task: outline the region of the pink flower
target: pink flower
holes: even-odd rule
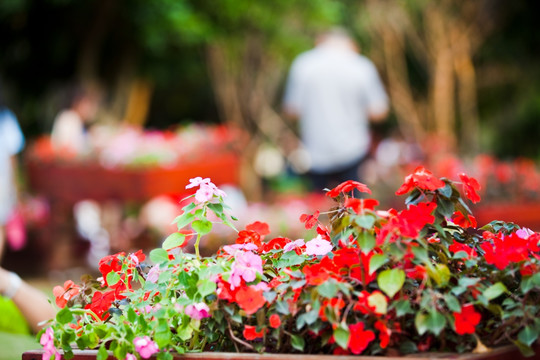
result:
[[[303,246],[305,245],[305,241],[302,239],[298,239],[294,241],[286,244],[285,245],[283,248],[285,253],[286,252],[287,252]]]
[[[191,304],[186,306],[185,311],[185,313],[193,319],[198,320],[200,320],[204,318],[210,317],[210,310],[206,303],[202,302],[201,303]]]
[[[195,200],[199,203],[201,203],[209,201],[213,198],[214,195],[220,197],[225,197],[226,193],[218,188],[216,185],[211,182],[207,182],[209,183],[202,183],[200,184],[200,188],[196,191],[195,196]]]
[[[191,182],[185,188],[187,189],[199,186],[202,184],[207,184],[211,183],[211,179],[209,178],[196,177],[189,180]]]
[[[332,246],[331,242],[326,240],[321,237],[321,235],[318,235],[317,237],[310,241],[306,243],[306,249],[305,253],[308,255],[325,255],[332,250]]]
[[[200,188],[196,191],[195,196],[195,200],[199,203],[201,203],[209,201],[213,198],[214,192],[212,188],[206,184],[201,184]]]
[[[44,360],[48,360],[54,355],[55,359],[61,359],[61,356],[57,350],[54,345],[54,333],[53,329],[49,327],[46,330],[42,335],[40,339],[40,343],[44,348],[44,352],[42,358]]]
[[[244,244],[239,244],[227,245],[223,247],[223,250],[230,255],[235,255],[238,251],[243,250],[249,251],[253,251],[258,249],[257,245],[256,245],[252,243],[246,243]]]
[[[525,227],[516,231],[515,233],[519,238],[527,240],[525,239],[527,239],[531,236],[530,235],[534,234],[534,231],[530,230],[532,229],[526,228]]]
[[[145,337],[136,337],[133,341],[136,350],[142,358],[147,359],[151,357],[151,356],[156,353],[160,351],[156,343],[149,338],[148,336],[143,336]]]
[[[136,356],[130,353],[127,353],[125,359],[126,360],[137,360]]]
[[[246,282],[251,282],[255,280],[257,272],[262,274],[262,261],[261,257],[251,252],[238,251],[235,256],[235,260],[232,266],[232,271],[231,276],[229,281],[232,286],[235,287],[241,286],[240,285],[242,277]]]
[[[159,266],[155,265],[157,266],[153,266],[148,273],[146,279],[146,281],[152,283],[156,283],[158,280],[160,272]]]

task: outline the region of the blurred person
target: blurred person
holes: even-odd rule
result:
[[[14,214],[14,211],[17,200],[16,172],[17,166],[16,154],[20,152],[24,146],[25,140],[16,117],[5,105],[1,93],[0,96],[0,260],[3,253],[6,241],[6,226]]]
[[[56,312],[46,296],[46,295],[20,278],[17,274],[8,271],[0,267],[0,309],[1,313],[0,320],[0,332],[17,333],[28,333],[28,327],[31,332],[36,333],[43,327],[39,324],[45,321],[54,318]]]
[[[287,82],[283,103],[285,115],[291,118],[300,118],[300,137],[308,156],[309,168],[308,176],[316,190],[333,187],[341,182],[348,180],[360,181],[360,167],[370,148],[371,139],[369,121],[375,122],[384,120],[388,112],[388,98],[374,64],[367,58],[359,54],[357,46],[344,29],[335,28],[317,37],[315,48],[301,54],[293,61]]]
[[[67,151],[71,155],[80,155],[84,154],[88,151],[87,130],[88,125],[93,119],[97,113],[99,101],[99,96],[97,90],[90,88],[84,88],[76,87],[69,95],[69,103],[67,108],[60,111],[54,120],[51,136],[52,147],[57,151]]]

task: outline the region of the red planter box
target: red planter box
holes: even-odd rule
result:
[[[482,226],[494,220],[499,220],[507,222],[513,222],[523,227],[527,227],[534,231],[540,231],[540,203],[492,203],[490,204],[480,205],[472,209],[474,215],[477,220],[478,226]]]
[[[240,158],[232,152],[206,158],[199,162],[178,165],[171,168],[156,167],[111,169],[107,169],[96,163],[46,161],[34,159],[28,159],[26,163],[29,184],[32,190],[52,200],[71,204],[84,199],[92,199],[98,201],[112,200],[131,201],[145,201],[159,195],[166,194],[182,194],[186,192],[185,186],[189,183],[189,179],[197,176],[210,177],[216,185],[227,184],[238,184]]]
[[[480,354],[432,353],[423,353],[415,355],[408,355],[404,357],[361,356],[315,355],[291,354],[267,354],[245,353],[213,353],[209,352],[197,353],[193,353],[175,356],[175,360],[385,360],[404,360],[402,359],[417,360],[435,359],[442,360],[540,360],[540,354],[538,351],[534,356],[525,358],[521,354],[517,348],[512,346],[498,348],[486,353]],[[73,360],[95,360],[97,351],[93,350],[86,350],[82,351],[76,351]],[[22,360],[42,360],[43,350],[36,350],[23,353]],[[115,360],[112,354],[107,360]],[[150,358],[155,360],[155,357]]]

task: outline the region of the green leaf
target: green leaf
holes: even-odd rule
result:
[[[173,222],[177,224],[177,229],[180,230],[184,227],[192,222],[195,218],[195,216],[191,213],[187,211],[175,218]]]
[[[199,282],[198,287],[198,291],[199,293],[203,298],[215,292],[217,288],[217,286],[215,282],[210,280],[204,279]]]
[[[216,203],[210,203],[209,205],[208,203],[208,208],[212,210],[217,217],[223,220],[224,216],[225,218],[224,211],[222,204]]]
[[[424,263],[428,263],[430,261],[426,249],[425,249],[421,247],[412,247],[412,250],[415,257],[417,259]]]
[[[120,279],[120,275],[117,273],[113,271],[110,271],[107,275],[106,277],[107,283],[110,286],[117,284]]]
[[[347,349],[350,335],[348,329],[344,329],[341,325],[334,330],[334,338],[337,344],[344,349]]]
[[[370,258],[369,265],[369,272],[370,276],[372,274],[378,269],[385,264],[388,260],[387,255],[385,254],[375,254]]]
[[[106,347],[105,349],[105,344],[102,344],[99,349],[96,356],[96,360],[107,360],[108,356],[108,353]]]
[[[522,278],[521,284],[520,286],[523,293],[525,294],[531,290],[534,287],[534,283],[532,279],[532,276],[530,276]]]
[[[427,317],[426,313],[418,312],[415,317],[415,326],[419,334],[419,335],[423,335],[428,329],[427,321]]]
[[[135,322],[137,318],[137,314],[135,312],[133,308],[129,307],[127,311],[127,318],[129,322],[133,323]]]
[[[355,216],[354,219],[355,223],[359,226],[366,229],[371,229],[373,226],[375,222],[375,218],[371,215],[363,215],[361,216]]]
[[[535,355],[535,351],[529,346],[528,346],[520,341],[513,341],[514,345],[516,345],[524,357],[531,357]]]
[[[377,278],[377,282],[380,289],[384,292],[392,299],[396,293],[401,289],[405,281],[405,272],[400,269],[389,269],[380,273]]]
[[[320,295],[327,298],[334,298],[338,292],[338,288],[334,281],[329,280],[317,286],[317,290]]]
[[[192,222],[192,228],[199,234],[204,235],[210,233],[212,229],[212,223],[209,221],[205,219],[199,219],[201,220],[196,220]]]
[[[276,304],[276,311],[284,315],[288,315],[290,312],[288,303],[285,301],[277,301]]]
[[[149,255],[152,262],[156,264],[169,261],[168,254],[166,250],[161,248],[156,248],[151,251]]]
[[[305,342],[303,338],[297,335],[291,335],[291,344],[293,347],[295,349],[299,351],[303,351],[305,346]]]
[[[172,249],[180,246],[184,244],[185,239],[186,235],[176,232],[171,234],[163,241],[162,248],[166,250]]]
[[[452,188],[450,184],[446,183],[446,185],[442,188],[437,189],[437,193],[438,192],[445,197],[449,199],[451,197],[452,193]]]
[[[448,294],[445,294],[444,299],[449,309],[450,310],[454,312],[461,312],[461,306],[457,298],[451,294],[450,293],[446,293]]]
[[[428,266],[427,268],[427,272],[428,274],[437,284],[438,285],[442,287],[448,284],[449,280],[450,280],[451,274],[449,269],[446,265],[442,264],[437,264],[434,266]]]
[[[496,298],[502,294],[507,291],[507,290],[506,286],[502,283],[498,282],[485,289],[482,295],[488,299],[489,300],[491,300]]]
[[[429,330],[433,333],[438,336],[440,333],[444,328],[446,324],[446,319],[443,314],[435,310],[433,310],[428,313],[427,318],[427,325]]]
[[[371,234],[367,232],[363,231],[365,232],[361,232],[358,236],[358,243],[360,248],[363,253],[367,253],[369,252],[375,247],[376,243],[375,237]]]
[[[411,306],[411,302],[407,300],[400,300],[398,301],[393,303],[393,307],[395,308],[397,317],[400,317],[407,314],[411,314],[414,313],[414,312]]]
[[[286,252],[282,255],[280,259],[275,265],[276,267],[281,268],[289,267],[301,264],[305,261],[305,257],[298,255],[295,251],[291,250],[291,251]]]
[[[64,307],[57,313],[56,317],[56,321],[61,324],[65,324],[70,323],[73,319],[73,315],[68,307]]]
[[[174,359],[173,355],[169,352],[164,352],[162,351],[157,354],[157,360],[172,360]]]
[[[536,340],[537,339],[539,334],[535,328],[530,326],[526,326],[518,335],[518,340],[527,345],[527,346],[531,346]]]

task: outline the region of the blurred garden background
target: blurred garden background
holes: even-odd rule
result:
[[[189,177],[208,176],[225,189],[241,227],[256,220],[267,221],[274,233],[296,238],[306,235],[298,217],[327,204],[322,192],[310,192],[301,174],[306,170],[294,149],[298,136],[297,125],[283,117],[281,108],[284,86],[291,62],[298,54],[311,48],[316,34],[337,24],[351,32],[362,53],[375,63],[390,98],[391,110],[386,121],[371,128],[375,140],[364,169],[364,181],[384,202],[380,208],[401,206],[392,197],[407,172],[422,163],[436,175],[455,178],[461,170],[478,178],[482,185],[483,211],[493,211],[485,217],[504,216],[540,230],[539,210],[540,186],[540,147],[535,140],[540,131],[540,33],[535,28],[540,5],[534,1],[477,0],[403,1],[359,0],[130,0],[4,0],[0,2],[0,88],[6,105],[16,116],[27,141],[19,157],[17,220],[12,221],[2,265],[27,277],[54,282],[74,277],[70,271],[89,272],[101,256],[112,252],[154,248],[172,230],[168,224],[177,216]],[[53,122],[76,88],[91,89],[97,106],[88,131],[93,141],[83,153],[60,152],[49,143]],[[232,233],[203,245],[212,250],[224,241],[235,241]]]

